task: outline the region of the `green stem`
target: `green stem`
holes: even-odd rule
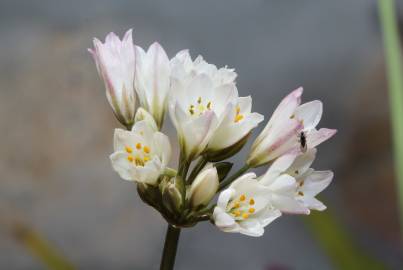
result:
[[[395,0],[378,0],[378,4],[381,27],[382,27],[384,45],[387,71],[387,75],[389,91],[389,96],[391,119],[393,131],[394,145],[394,157],[395,171],[397,179],[397,188],[399,203],[401,229],[403,233],[403,121],[402,117],[403,113],[403,71],[401,62],[402,58],[398,32],[395,4]]]
[[[218,192],[219,191],[220,191],[230,184],[237,178],[251,168],[246,163],[243,167],[231,176],[226,179],[220,183]]]
[[[201,156],[198,162],[193,169],[190,175],[187,180],[187,183],[190,184],[191,184],[198,174],[204,167],[207,164],[208,160],[203,156]]]
[[[174,227],[168,224],[163,252],[162,258],[161,259],[160,270],[172,270],[174,267],[176,254],[178,245],[178,241],[180,234],[180,229]]]

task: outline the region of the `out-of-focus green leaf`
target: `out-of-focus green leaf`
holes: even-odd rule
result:
[[[312,214],[304,218],[304,220],[310,229],[320,245],[325,251],[337,269],[346,270],[356,270],[360,269],[371,270],[380,270],[387,269],[387,267],[377,260],[364,253],[354,242],[347,231],[344,228],[335,218],[329,210],[322,212],[312,212]]]

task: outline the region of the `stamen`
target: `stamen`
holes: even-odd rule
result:
[[[237,114],[235,117],[234,122],[236,123],[242,120],[244,117],[242,114]]]
[[[300,196],[304,196],[304,193],[301,191],[299,191],[298,194]]]
[[[239,208],[240,207],[240,203],[238,201],[236,204],[235,202],[234,208]]]
[[[249,214],[247,213],[243,213],[242,215],[243,219],[247,219],[249,216]]]
[[[142,148],[142,144],[141,143],[137,143],[136,145],[136,149],[140,150]]]
[[[149,152],[150,154],[150,148],[148,146],[144,146],[143,149],[144,152],[148,154]]]
[[[146,156],[143,158],[144,162],[146,162],[150,160],[150,157]]]
[[[211,102],[210,100],[207,104],[207,109],[209,109],[210,111],[211,107]]]
[[[200,103],[202,102],[202,98],[200,96],[197,100],[197,103],[201,104]]]
[[[250,205],[254,205],[255,203],[254,199],[252,197],[249,202]]]
[[[301,181],[299,184],[300,188],[301,187],[304,185],[304,181]]]
[[[236,114],[238,115],[240,112],[240,107],[238,105],[236,108]]]
[[[239,217],[241,214],[242,213],[238,210],[234,212],[235,217]]]
[[[127,153],[132,153],[133,149],[129,146],[125,146],[125,149]]]
[[[249,208],[248,212],[249,210],[249,214],[250,212],[251,214],[255,212],[255,208]]]
[[[243,193],[240,197],[240,201],[245,201],[246,197]]]
[[[128,157],[127,158],[129,162],[133,162],[134,159],[132,155],[128,155]]]

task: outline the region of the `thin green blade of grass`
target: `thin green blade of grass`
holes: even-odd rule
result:
[[[383,39],[386,63],[389,93],[389,97],[391,120],[393,132],[394,152],[394,162],[395,166],[397,193],[399,202],[399,210],[401,229],[402,234],[403,232],[403,79],[402,58],[401,49],[398,31],[398,26],[395,8],[396,4],[394,0],[378,0],[379,16],[383,35]]]

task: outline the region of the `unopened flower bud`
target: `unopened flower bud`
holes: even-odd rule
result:
[[[158,131],[158,128],[156,123],[152,115],[144,109],[140,107],[137,111],[135,117],[135,122],[136,122],[144,120],[149,127],[155,131]]]
[[[190,188],[188,192],[188,198],[192,207],[195,208],[201,205],[207,205],[215,195],[219,185],[219,180],[217,172],[217,169],[210,164],[208,164],[196,177]]]
[[[124,125],[129,128],[133,125],[135,110],[136,97],[134,88],[135,72],[135,55],[132,37],[132,30],[128,30],[121,41],[116,34],[112,33],[108,34],[104,43],[97,39],[94,39],[94,49],[88,49],[95,61],[98,72],[100,76],[104,81],[106,89],[107,98],[118,120]]]
[[[180,213],[182,207],[183,201],[182,195],[181,188],[178,182],[178,179],[174,178],[172,178],[172,179],[165,183],[165,184],[162,188],[162,201],[165,208],[170,212],[174,214]]]

